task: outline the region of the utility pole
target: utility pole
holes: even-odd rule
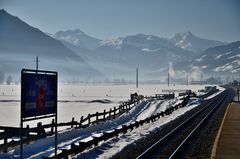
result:
[[[239,102],[239,88],[237,89],[238,99],[238,104]]]
[[[239,90],[240,92],[239,87],[239,82],[238,85],[237,91],[238,99],[238,104],[239,102],[239,95],[240,94]]]
[[[35,61],[36,63],[36,70],[38,70],[38,62],[39,62],[41,61],[37,58],[39,57],[37,56]]]
[[[187,87],[188,85],[188,74],[187,76]]]
[[[136,88],[138,88],[138,68],[136,68]]]
[[[168,86],[169,88],[170,79],[170,75],[168,71]]]

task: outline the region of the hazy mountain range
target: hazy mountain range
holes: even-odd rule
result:
[[[205,50],[211,47],[219,46],[220,45],[224,45],[224,43],[219,41],[214,40],[210,40],[198,37],[194,35],[189,31],[188,32],[182,33],[178,33],[173,36],[170,40],[174,45],[181,48],[185,50],[191,51],[197,54],[198,53],[200,53]]]
[[[35,64],[34,60],[38,55],[40,59],[39,69],[56,70],[60,72],[60,77],[67,79],[77,78],[82,79],[97,78],[104,77],[101,73],[87,64],[80,56],[70,49],[63,45],[60,41],[53,38],[47,35],[38,29],[33,27],[22,21],[17,17],[13,16],[9,14],[4,10],[0,10],[0,58],[0,71],[6,74],[12,74],[13,76],[16,74],[20,75],[21,68],[30,68],[35,69]]]
[[[98,39],[90,36],[86,34],[79,29],[74,29],[76,30],[59,31],[54,34],[53,37],[59,40],[62,40],[68,42],[81,48],[84,48],[92,50],[92,49],[96,49],[98,47],[101,40]]]
[[[205,70],[210,73],[212,72],[215,73],[222,73],[232,75],[230,74],[238,73],[239,76],[240,68],[240,41],[238,41],[225,45],[223,45],[212,48],[210,48],[204,51],[203,52],[199,57],[199,58],[191,60],[191,63],[194,65],[200,66],[203,70],[204,71]]]
[[[4,10],[0,10],[0,65],[0,71],[15,76],[19,75],[22,67],[31,68],[35,68],[34,58],[39,55],[41,69],[55,70],[59,71],[61,78],[65,80],[88,80],[122,78],[129,80],[135,80],[135,71],[138,66],[139,70],[140,80],[160,80],[165,81],[168,70],[173,78],[183,79],[187,74],[195,80],[199,80],[199,75],[205,73],[209,75],[214,74],[218,75],[235,74],[239,73],[240,53],[240,46],[239,42],[232,43],[228,44],[220,41],[206,39],[198,37],[191,32],[179,33],[170,38],[163,38],[153,35],[148,35],[140,34],[112,39],[102,40],[88,35],[79,29],[62,31],[59,31],[52,35],[41,31],[27,24],[16,17],[9,14]]]
[[[75,39],[77,41],[81,41],[85,43],[86,34],[78,29],[73,30],[61,31],[61,33],[65,32],[64,36],[59,37],[58,33],[51,36],[62,41],[64,45],[71,49],[91,64],[110,75],[114,75],[114,71],[117,71],[122,77],[134,74],[134,70],[137,66],[143,72],[142,79],[150,77],[154,79],[158,78],[164,80],[166,77],[166,72],[169,70],[174,78],[186,78],[187,73],[193,80],[200,80],[202,75],[211,76],[215,75],[218,76],[233,75],[240,71],[239,69],[240,57],[239,59],[240,50],[238,46],[238,42],[229,43],[201,38],[188,31],[184,33],[178,33],[170,38],[162,38],[152,35],[139,34],[116,38],[117,39],[100,40],[93,37],[87,36],[87,41],[92,37],[94,47],[88,48],[70,41],[61,39],[72,39],[69,37],[75,37],[77,33],[79,40]],[[226,50],[233,52],[227,55],[234,57],[228,57],[225,55]],[[82,37],[78,35],[84,35]]]
[[[99,47],[104,46],[111,47],[119,49],[126,45],[140,48],[147,52],[155,51],[161,47],[167,47],[165,48],[173,47],[172,44],[176,46],[178,48],[196,53],[200,53],[208,48],[222,45],[226,44],[226,43],[219,41],[206,39],[198,37],[191,33],[190,31],[182,33],[178,33],[173,36],[169,39],[165,38],[161,38],[153,35],[147,35],[141,34],[130,36],[117,38],[115,39],[101,40],[90,36],[85,33],[79,29],[75,29],[73,30],[59,31],[52,35],[51,36],[59,40],[65,41],[74,45],[78,47],[93,50]]]

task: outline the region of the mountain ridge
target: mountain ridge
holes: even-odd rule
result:
[[[103,75],[98,71],[85,62],[82,58],[73,51],[61,43],[61,41],[55,39],[47,35],[37,28],[33,27],[20,19],[16,16],[13,16],[4,10],[0,10],[0,23],[1,21],[0,30],[0,71],[8,74],[12,74],[16,75],[23,68],[31,68],[34,64],[33,60],[37,55],[40,59],[40,65],[41,69],[52,69],[60,72],[66,75],[64,78],[67,78],[68,75],[75,76],[74,78],[81,78],[80,74],[86,74],[86,78],[93,77],[103,77]],[[66,62],[70,65],[61,65]],[[14,66],[12,62],[12,61],[14,61]]]
[[[201,52],[211,47],[213,47],[225,44],[226,43],[215,40],[211,40],[203,38],[201,38],[195,35],[189,31],[181,33],[178,33],[172,36],[169,40],[176,46],[181,48],[185,50],[191,51],[197,53]]]
[[[61,40],[67,41],[67,42],[77,46],[81,48],[86,48],[92,50],[98,47],[99,43],[101,40],[98,39],[90,36],[86,34],[82,31],[79,29],[72,29],[74,30],[60,31],[57,32],[51,36],[59,40]]]
[[[41,50],[41,54],[44,55],[51,56],[51,53],[47,52],[44,47],[49,46],[48,50],[49,49],[53,51],[58,51],[58,57],[69,58],[73,60],[79,60],[81,61],[82,59],[76,55],[76,54],[54,39],[48,36],[37,28],[31,26],[17,17],[9,14],[4,10],[0,10],[0,15],[1,27],[0,25],[1,34],[0,41],[1,41],[0,45],[2,52],[3,50],[10,53],[15,51],[17,52],[22,50],[26,54],[30,53],[34,53],[37,55],[40,51],[38,52],[36,48],[40,49]],[[67,54],[63,52],[68,52],[68,54]],[[38,36],[38,38],[34,37]],[[24,47],[22,46],[20,45],[24,45]],[[53,47],[50,46],[52,45]]]
[[[219,46],[209,48],[204,51],[199,55],[192,59],[184,60],[186,61],[181,61],[175,64],[179,68],[188,72],[192,70],[193,69],[197,69],[202,75],[204,74],[209,76],[213,76],[214,75],[220,77],[227,78],[238,75],[240,72],[240,41],[236,41],[231,43]]]
[[[228,44],[225,42],[217,41],[199,37],[195,35],[190,31],[179,33],[174,34],[173,36],[169,38],[165,38],[154,35],[151,35],[139,33],[134,35],[128,35],[124,37],[110,38],[102,40],[91,36],[89,36],[84,32],[79,29],[73,29],[75,30],[70,30],[60,31],[56,32],[52,37],[53,37],[59,40],[64,40],[74,45],[79,46],[83,48],[89,49],[89,48],[90,47],[84,47],[84,44],[88,42],[84,40],[86,38],[80,36],[76,38],[76,35],[74,35],[74,32],[79,33],[77,32],[81,32],[83,35],[92,40],[95,40],[94,45],[94,47],[90,48],[90,50],[92,50],[96,49],[100,47],[106,46],[118,49],[120,49],[121,45],[127,45],[127,44],[131,45],[131,43],[126,43],[128,42],[126,41],[131,42],[133,36],[137,39],[143,39],[144,36],[148,40],[144,41],[147,43],[150,41],[154,42],[156,40],[161,40],[162,43],[157,43],[160,45],[170,45],[170,43],[177,47],[187,51],[193,52],[195,54],[200,54],[200,53],[208,48],[217,46],[225,44]],[[78,41],[81,41],[83,45],[76,44],[71,40],[68,38],[72,38]],[[62,36],[58,36],[59,32],[63,35]],[[148,48],[144,49],[147,51]],[[71,32],[71,34],[67,33]]]
[[[182,48],[177,46],[167,38],[161,38],[157,36],[151,35],[146,35],[141,33],[139,34],[131,35],[123,37],[112,39],[102,40],[97,48],[89,53],[88,51],[87,59],[91,61],[91,57],[96,57],[99,61],[94,61],[93,65],[98,65],[101,61],[105,61],[103,65],[111,64],[112,68],[114,68],[114,65],[121,63],[130,68],[134,68],[138,67],[142,70],[146,69],[144,73],[147,76],[157,77],[154,75],[157,71],[159,75],[160,74],[164,74],[164,70],[166,72],[170,66],[176,67],[176,76],[183,79],[187,72],[198,72],[198,76],[194,75],[197,73],[191,73],[194,79],[200,79],[200,74],[206,73],[211,74],[215,73],[221,76],[224,75],[212,69],[209,70],[206,65],[202,65],[197,61],[201,59],[203,52],[212,48],[218,47],[219,44],[228,45],[227,43],[211,40],[200,38],[197,37],[197,39],[213,42],[214,44],[209,45],[210,47],[204,50],[206,48],[201,48],[202,51],[188,51],[189,48]],[[196,39],[196,36],[190,32],[178,34],[181,35],[179,41],[184,35],[189,41],[189,37]],[[81,53],[82,51],[75,48],[74,49],[75,52]],[[220,67],[221,61],[217,67],[217,64],[215,68]],[[206,53],[211,54],[211,50]],[[121,70],[119,69],[118,73],[120,74]],[[134,59],[138,59],[137,63]],[[212,61],[206,60],[210,63]],[[141,67],[142,64],[145,67]],[[106,70],[108,69],[105,65]]]
[[[192,76],[196,76],[196,72],[201,75],[204,71],[209,74],[214,73],[222,75],[228,71],[231,73],[238,73],[240,69],[236,66],[240,64],[238,60],[239,53],[238,48],[234,47],[234,57],[226,56],[227,62],[222,62],[225,55],[231,55],[221,51],[229,44],[224,43],[224,45],[214,46],[223,43],[219,41],[211,41],[210,47],[206,49],[204,44],[210,41],[206,39],[200,38],[189,32],[175,34],[172,38],[162,38],[154,35],[138,34],[106,40],[102,40],[88,35],[79,29],[75,29],[66,31],[60,31],[55,34],[51,35],[31,26],[15,16],[10,15],[4,10],[0,10],[0,22],[5,25],[0,25],[0,73],[3,69],[9,73],[16,72],[16,68],[21,68],[34,64],[33,60],[35,56],[40,55],[41,65],[44,69],[52,68],[61,71],[64,75],[77,80],[80,76],[85,78],[85,80],[103,78],[126,78],[126,80],[135,80],[135,69],[139,68],[139,74],[140,78],[147,80],[157,79],[162,81],[166,80],[167,70],[172,70],[174,78],[185,79],[187,73],[191,72]],[[205,40],[199,45],[192,45],[199,41]],[[16,61],[14,66],[10,61]],[[195,49],[201,46],[205,47],[200,47],[200,51]],[[88,46],[84,44],[89,44]]]

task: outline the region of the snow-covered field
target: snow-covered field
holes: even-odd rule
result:
[[[74,116],[75,120],[79,120],[82,115],[85,116],[89,113],[94,113],[97,111],[109,110],[109,109],[119,105],[119,102],[128,100],[130,97],[130,93],[138,92],[139,94],[148,95],[154,95],[159,92],[160,94],[163,89],[189,89],[197,91],[199,89],[204,88],[204,86],[194,85],[190,86],[182,85],[177,85],[169,87],[165,85],[140,85],[138,89],[133,85],[59,85],[58,90],[58,100],[61,100],[58,103],[58,122],[67,122],[71,120]],[[20,85],[0,85],[0,126],[19,126],[20,120]],[[93,100],[103,100],[105,99],[111,100],[109,103],[91,102]],[[27,122],[31,126],[36,126],[36,122],[40,122],[38,121]],[[44,123],[49,123],[52,119],[47,119],[45,120],[40,120]]]
[[[59,100],[65,100],[70,102],[59,102],[58,106],[59,108],[59,122],[64,121],[70,121],[73,116],[77,119],[82,115],[87,115],[88,113],[92,113],[117,106],[119,102],[128,99],[130,93],[137,92],[144,95],[153,95],[156,93],[161,93],[161,89],[168,89],[168,86],[158,85],[143,85],[137,90],[134,85],[123,85],[91,86],[69,85],[59,85]],[[111,130],[120,126],[123,124],[127,124],[137,120],[145,119],[145,118],[157,113],[165,110],[170,105],[182,102],[176,98],[170,101],[147,101],[145,100],[141,102],[128,113],[123,115],[117,119],[96,125],[93,125],[84,129],[76,129],[60,130],[58,137],[58,147],[63,148],[70,145],[72,142],[76,142],[82,140],[90,140],[92,135],[101,135],[103,131]],[[154,123],[146,124],[132,131],[118,137],[109,140],[92,149],[87,150],[81,154],[73,157],[82,158],[108,158],[120,151],[126,146],[133,143],[136,140],[146,135],[152,131],[155,131],[160,129],[162,125],[174,119],[178,116],[197,106],[198,105],[195,104],[179,109],[169,115],[161,118]],[[5,91],[3,96],[0,97],[0,125],[18,125],[19,119],[20,101],[8,102],[3,102],[7,100],[19,100],[20,96],[20,86],[0,86],[0,91]],[[45,138],[24,146],[24,158],[40,158],[43,156],[47,156],[54,153],[54,136]],[[3,157],[9,158],[19,156],[19,146],[5,154],[0,154],[0,158]],[[204,86],[180,86],[170,86],[169,89],[189,89],[197,91],[198,89],[202,89]],[[87,102],[96,99],[107,99],[113,102],[110,103],[89,103]],[[2,115],[6,115],[5,119]],[[9,123],[10,119],[13,123]],[[3,114],[7,112],[9,114]]]

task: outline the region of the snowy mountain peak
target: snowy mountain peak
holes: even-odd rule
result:
[[[4,9],[0,9],[0,14],[6,14],[7,13]]]
[[[128,39],[140,41],[139,40],[145,41],[148,40],[155,40],[164,39],[159,37],[158,37],[154,35],[148,35],[140,33],[139,34],[126,36],[124,39]]]
[[[77,28],[78,29],[75,29],[71,32],[73,32],[79,35],[86,34],[84,32]]]
[[[79,47],[82,48],[86,48],[91,50],[97,48],[99,45],[100,40],[96,38],[90,36],[86,34],[82,31],[79,29],[75,29],[73,30],[59,31],[54,34],[53,37],[59,40],[65,41],[69,43]]]
[[[168,39],[164,38],[161,38],[157,36],[152,35],[138,34],[137,35],[133,35],[125,37],[123,40],[123,45],[128,46],[130,46],[141,49],[141,50],[146,48],[150,50],[159,50],[165,48],[171,48],[176,47],[170,43]]]
[[[158,50],[161,48],[170,48],[175,47],[174,45],[170,43],[167,39],[161,38],[153,35],[137,34],[135,35],[131,35],[124,37],[117,38],[115,39],[111,39],[105,40],[101,42],[101,46],[110,46],[117,49],[124,48],[134,48],[140,50]]]
[[[7,11],[3,10],[5,9],[0,9],[0,16],[7,15],[11,16],[10,15]]]
[[[186,32],[180,33],[175,34],[171,39],[170,37],[170,42],[171,42],[176,46],[181,48],[185,50],[192,51],[196,53],[202,52],[208,48],[217,46],[225,44],[223,42],[212,40],[205,39],[198,37],[191,32],[189,31]]]
[[[185,35],[190,36],[194,36],[192,32],[190,31],[188,31],[184,33]]]
[[[201,67],[204,71],[205,72],[214,72],[215,74],[224,75],[228,75],[234,73],[239,73],[240,71],[240,51],[239,47],[240,45],[240,41],[238,41],[225,45],[218,46],[216,47],[210,48],[206,50],[196,59],[191,63],[194,64],[192,65]]]
[[[0,16],[1,20],[5,19],[4,20],[13,18],[17,18],[19,21],[20,19],[15,16],[14,16],[10,14],[6,11],[4,9],[0,9]]]
[[[182,44],[182,43],[186,43],[186,41],[191,41],[198,38],[198,37],[194,35],[191,31],[186,31],[188,32],[179,33],[175,34],[171,39],[170,37],[170,40],[178,43],[176,46],[178,46]]]
[[[62,35],[60,36],[72,34],[73,35],[86,35],[84,32],[79,29],[72,29],[74,30],[61,31],[61,30],[55,33],[57,34],[54,35]]]
[[[123,43],[122,38],[112,38],[114,39],[110,39],[104,40],[100,42],[100,46],[110,46],[114,47],[118,49],[120,49],[122,44]]]

